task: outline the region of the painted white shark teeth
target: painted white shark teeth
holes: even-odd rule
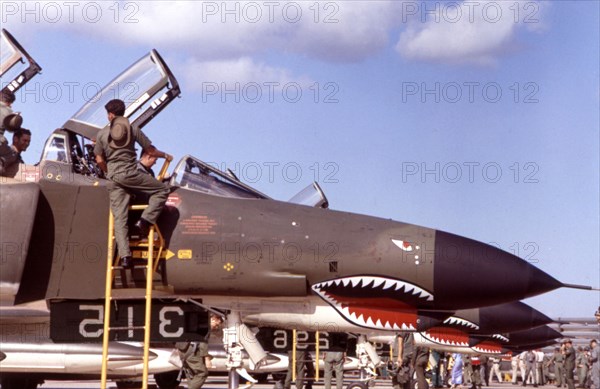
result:
[[[434,299],[432,294],[417,286],[404,281],[375,276],[351,276],[322,282],[313,285],[312,289],[317,293],[323,297],[322,289],[334,285],[338,286],[342,285],[345,287],[351,286],[355,288],[360,285],[361,288],[378,288],[382,287],[384,290],[392,288],[397,291],[403,290],[405,294],[409,294],[413,296],[418,297],[427,301],[433,301]]]
[[[506,337],[500,334],[494,334],[493,333],[492,338],[497,339],[503,342],[508,343],[509,341],[510,340]]]
[[[427,336],[426,337],[431,341],[440,344],[450,346],[456,346],[467,347],[469,346],[468,342],[459,341],[459,342],[444,339],[433,335],[428,332],[424,332],[420,334]]]
[[[476,352],[490,354],[501,354],[502,352],[498,350],[495,350],[490,348],[478,346],[473,346],[472,349],[476,351]]]
[[[442,323],[457,326],[461,326],[476,330],[479,330],[480,327],[476,324],[470,321],[454,316],[450,316]]]
[[[391,288],[393,286],[395,287],[397,283],[393,280],[388,280],[390,279],[386,280],[383,288],[384,290],[387,289]]]

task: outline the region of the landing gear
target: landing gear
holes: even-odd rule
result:
[[[245,350],[248,354],[252,363],[257,369],[266,362],[267,354],[256,339],[252,330],[245,325],[241,320],[239,312],[230,312],[226,318],[226,326],[223,332],[223,341],[227,356],[227,360],[226,365],[229,371],[228,389],[238,389],[240,375],[251,384],[247,387],[259,382],[251,377],[243,366],[242,355],[242,350]]]
[[[356,355],[358,359],[358,365],[360,373],[360,377],[359,381],[351,382],[347,387],[347,389],[367,389],[375,384],[374,380],[377,376],[376,368],[383,364],[372,344],[368,342],[364,335],[359,335],[356,346]]]

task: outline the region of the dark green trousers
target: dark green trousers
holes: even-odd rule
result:
[[[129,247],[128,230],[128,209],[130,202],[131,194],[136,193],[148,196],[148,206],[143,212],[141,217],[153,224],[156,222],[163,208],[169,193],[169,189],[166,185],[147,174],[135,170],[125,173],[115,174],[108,186],[111,207],[114,217],[115,239],[118,244],[119,257],[130,256],[131,252]]]

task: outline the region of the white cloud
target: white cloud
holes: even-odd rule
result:
[[[182,52],[198,64],[209,67],[216,63],[233,65],[273,73],[276,68],[256,64],[254,59],[275,53],[291,54],[331,62],[346,62],[361,61],[382,51],[390,44],[390,34],[401,31],[395,48],[405,59],[422,61],[485,64],[494,63],[505,51],[514,49],[517,31],[525,25],[529,31],[540,29],[543,23],[523,24],[526,17],[540,16],[541,3],[534,1],[480,1],[446,2],[346,0],[330,1],[232,1],[140,1],[108,2],[103,1],[61,2],[50,1],[22,2],[0,0],[3,12],[3,24],[16,30],[29,30],[60,29],[86,36],[111,40],[119,44],[131,44],[159,48],[162,52],[172,49]],[[439,7],[437,23],[428,11],[432,6]],[[463,15],[456,21],[454,13],[458,7]],[[502,12],[502,17],[495,21],[497,8]],[[25,12],[26,7],[37,10],[33,14]],[[515,22],[515,3],[520,12]],[[34,23],[30,23],[33,16],[40,18]],[[59,5],[61,17],[55,17]]]
[[[525,27],[531,31],[536,30],[538,22],[530,22],[540,16],[534,11],[539,11],[540,4],[536,2],[501,2],[495,1],[475,2],[469,1],[460,3],[460,7],[448,7],[442,3],[433,14],[428,14],[425,22],[419,21],[413,22],[401,33],[396,49],[402,56],[410,60],[418,60],[436,62],[459,63],[473,63],[483,65],[495,64],[499,56],[514,49],[517,45],[516,40],[517,31]],[[529,9],[533,6],[539,8]]]
[[[242,88],[252,83],[260,84],[260,86],[269,85],[275,90],[279,89],[284,85],[294,82],[298,83],[303,87],[310,84],[311,80],[307,77],[303,76],[294,76],[286,69],[269,66],[264,63],[258,63],[251,58],[247,57],[243,57],[238,59],[228,60],[200,61],[192,59],[176,67],[181,68],[187,86],[199,90],[203,90],[209,85],[218,85],[220,88],[223,83],[229,89],[233,89],[237,83]]]
[[[196,58],[204,60],[228,59],[268,52],[274,50],[302,55],[328,61],[352,61],[361,60],[385,47],[389,40],[389,32],[393,25],[398,3],[393,1],[215,1],[130,1],[116,3],[100,1],[60,2],[45,0],[34,2],[1,1],[3,9],[8,11],[2,20],[10,25],[20,24],[25,17],[25,24],[34,29],[61,28],[84,34],[116,39],[121,43],[185,48]]]

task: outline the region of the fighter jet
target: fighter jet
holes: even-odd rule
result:
[[[416,330],[425,322],[434,323],[448,318],[454,311],[511,302],[569,285],[564,284],[520,258],[489,245],[454,234],[417,225],[331,210],[322,189],[315,182],[288,202],[277,201],[240,181],[235,175],[217,169],[188,154],[179,161],[170,175],[172,192],[156,227],[164,238],[163,257],[154,276],[157,309],[153,310],[153,340],[170,342],[184,338],[195,340],[197,330],[205,325],[194,308],[218,310],[226,316],[227,328],[237,334],[244,315],[253,312],[303,313],[324,302],[337,311],[337,315],[358,328],[381,330]],[[97,342],[103,338],[104,278],[107,253],[109,208],[106,183],[93,158],[92,143],[99,130],[108,125],[103,105],[116,96],[127,102],[126,115],[135,127],[143,128],[181,93],[178,82],[158,52],[153,50],[119,75],[48,138],[38,166],[23,166],[13,179],[3,180],[0,189],[2,256],[0,263],[0,296],[4,304],[17,304],[46,298],[51,311],[51,337],[58,342]],[[142,318],[137,306],[145,294],[139,286],[148,275],[138,267],[121,275],[120,299],[113,305],[118,314],[111,317],[136,325]],[[115,336],[122,341],[140,339],[141,330],[131,330]],[[144,264],[143,252],[138,252],[137,266]]]

